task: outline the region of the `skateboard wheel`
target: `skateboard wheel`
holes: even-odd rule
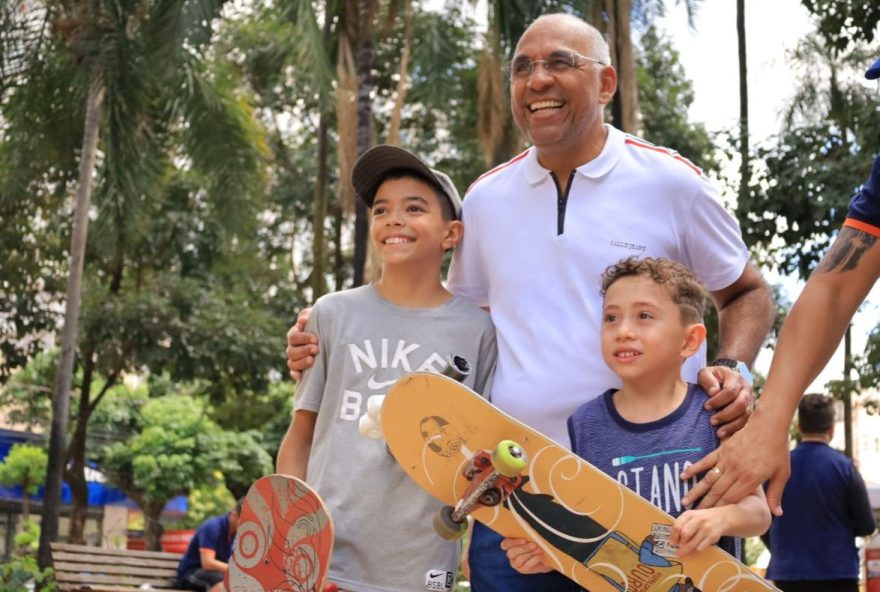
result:
[[[433,522],[434,529],[440,537],[446,540],[453,541],[457,540],[463,536],[467,528],[467,521],[457,522],[452,518],[453,507],[447,505],[440,509],[435,516]]]
[[[507,477],[514,477],[527,467],[527,455],[524,449],[516,442],[509,440],[503,440],[496,447],[491,456],[491,462],[494,469],[498,472]]]

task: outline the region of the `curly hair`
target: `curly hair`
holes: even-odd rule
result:
[[[648,258],[629,257],[609,266],[602,275],[602,283],[601,294],[604,296],[609,288],[619,279],[627,277],[642,277],[647,278],[667,287],[674,303],[679,307],[682,321],[688,324],[701,322],[704,314],[706,302],[706,290],[687,267],[677,262],[664,258]]]

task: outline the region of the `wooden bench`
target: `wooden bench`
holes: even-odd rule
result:
[[[150,589],[165,591],[174,590],[178,564],[183,555],[173,553],[111,549],[78,545],[51,543],[51,550],[55,581],[60,592],[131,592],[137,590]]]

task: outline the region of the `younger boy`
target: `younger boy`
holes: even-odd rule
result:
[[[701,321],[705,302],[704,289],[684,265],[662,258],[626,259],[608,268],[603,276],[602,290],[604,295],[601,345],[604,362],[622,379],[622,385],[581,406],[568,420],[572,451],[676,518],[669,542],[677,546],[679,556],[703,550],[723,537],[743,537],[763,534],[770,524],[770,515],[760,487],[739,504],[682,512],[680,501],[695,482],[681,482],[678,477],[682,470],[716,448],[719,443],[704,405],[707,396],[698,385],[688,384],[681,377],[681,363],[699,350],[707,331]],[[520,539],[506,539],[502,544],[514,568],[526,574],[550,571],[537,544]],[[724,538],[721,547],[739,557],[737,538]]]
[[[496,359],[495,332],[487,313],[451,295],[440,283],[442,257],[462,237],[461,201],[450,179],[405,150],[389,146],[378,146],[365,153],[355,164],[351,181],[360,199],[371,209],[370,237],[374,250],[382,262],[381,278],[372,284],[322,297],[314,307],[308,325],[323,343],[314,365],[298,384],[294,415],[277,457],[277,472],[307,479],[326,501],[335,524],[336,540],[328,578],[347,591],[378,591],[451,590],[458,563],[459,545],[442,540],[434,531],[431,521],[441,505],[411,480],[386,451],[382,442],[361,437],[357,427],[371,396],[384,395],[388,387],[407,372],[421,370],[442,371],[451,353],[467,358],[472,372],[463,382],[481,393],[485,390]]]

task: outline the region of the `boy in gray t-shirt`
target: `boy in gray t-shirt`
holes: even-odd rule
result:
[[[385,451],[383,442],[362,437],[357,426],[372,396],[382,395],[404,373],[417,370],[442,371],[450,354],[465,356],[473,369],[464,384],[485,393],[496,359],[495,332],[488,314],[449,293],[440,282],[442,256],[461,239],[460,197],[448,177],[401,148],[379,145],[362,155],[353,168],[352,183],[360,198],[371,208],[370,239],[382,263],[382,277],[372,284],[321,297],[311,313],[307,329],[317,334],[322,346],[313,366],[298,384],[293,420],[278,452],[277,472],[305,479],[326,499],[336,528],[336,541],[328,578],[345,590],[372,592],[430,590],[445,592],[452,589],[459,558],[458,544],[445,541],[435,534],[431,520],[442,504],[420,489]]]

